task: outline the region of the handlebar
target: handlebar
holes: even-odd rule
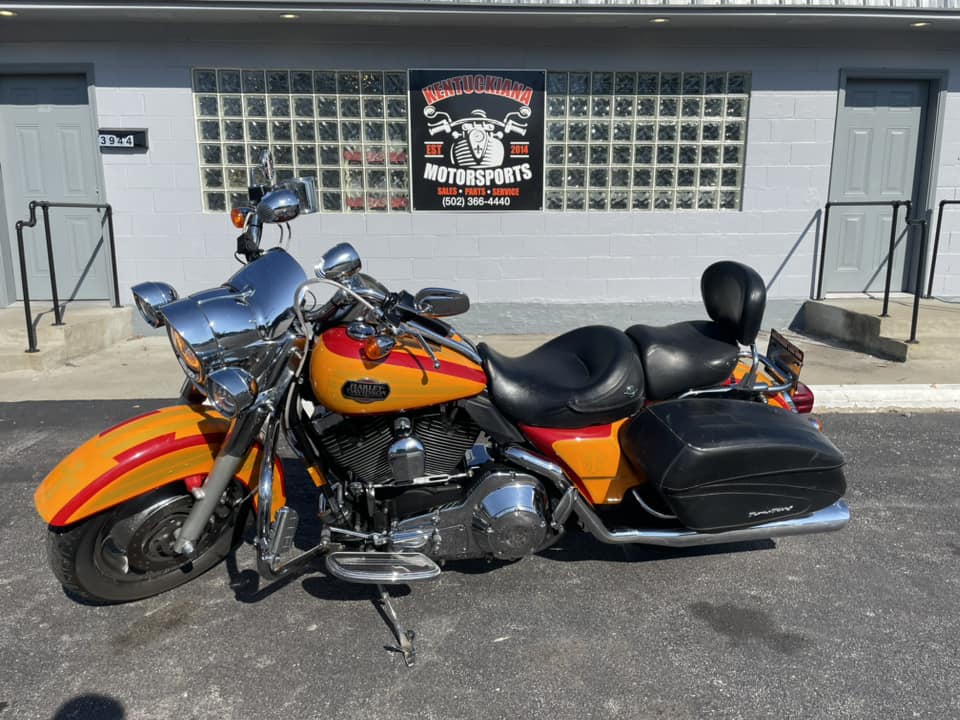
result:
[[[459,337],[455,339],[451,336],[456,334],[452,327],[434,318],[424,316],[409,293],[405,292],[395,293],[390,292],[372,277],[358,273],[343,281],[326,278],[312,278],[301,283],[295,294],[294,310],[307,337],[312,337],[315,323],[324,324],[341,321],[360,305],[364,310],[364,320],[378,328],[380,334],[398,337],[407,336],[416,340],[431,359],[435,368],[439,368],[440,362],[428,342],[454,350],[478,364],[482,361],[474,346],[468,341]],[[332,285],[337,291],[330,300],[317,308],[305,309],[305,300],[310,287],[316,284]]]

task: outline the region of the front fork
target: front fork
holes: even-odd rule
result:
[[[174,552],[189,556],[195,554],[196,542],[220,501],[222,496],[244,462],[270,412],[270,407],[264,404],[242,414],[233,421],[212,468],[201,489],[195,495],[197,499],[180,529],[173,547]],[[273,446],[262,457],[259,487],[263,487],[265,471],[272,483],[273,463]],[[272,486],[267,497],[272,496]],[[267,510],[269,519],[269,504]]]
[[[177,534],[173,551],[188,556],[194,555],[197,541],[232,479],[237,473],[257,439],[262,434],[263,448],[257,485],[257,522],[255,545],[258,556],[258,573],[268,579],[276,579],[292,566],[326,549],[325,543],[283,561],[279,559],[291,545],[298,521],[296,512],[291,508],[284,506],[277,511],[275,519],[272,518],[274,469],[277,443],[281,424],[279,413],[272,402],[262,402],[243,413],[233,421],[212,469],[199,492],[195,493],[197,500]],[[187,399],[188,389],[185,383],[181,397]]]

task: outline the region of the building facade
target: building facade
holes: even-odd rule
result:
[[[14,303],[22,293],[14,222],[26,219],[30,199],[113,205],[120,293],[125,303],[132,283],[160,278],[185,293],[220,284],[235,270],[235,232],[225,211],[242,200],[261,150],[272,149],[280,177],[316,177],[320,212],[295,220],[287,247],[309,268],[329,245],[349,240],[361,251],[366,270],[391,287],[454,286],[467,291],[474,303],[468,330],[552,332],[586,322],[666,322],[696,314],[702,269],[718,259],[740,259],[756,268],[768,284],[768,324],[785,325],[802,302],[817,292],[826,202],[889,203],[832,208],[822,257],[824,293],[883,290],[894,200],[912,203],[898,209],[891,289],[909,292],[914,286],[922,234],[904,223],[960,196],[960,6],[951,2],[717,3],[545,2],[249,3],[131,4],[13,3],[0,18],[0,303]],[[61,298],[107,298],[112,271],[99,216],[93,210],[50,209]],[[932,286],[936,296],[960,296],[960,209],[946,207]],[[31,297],[50,295],[41,225],[25,231]]]

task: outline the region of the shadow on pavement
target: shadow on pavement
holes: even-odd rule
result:
[[[108,696],[97,694],[84,694],[71,699],[64,703],[53,716],[51,720],[124,720],[127,716],[123,705],[117,700]]]

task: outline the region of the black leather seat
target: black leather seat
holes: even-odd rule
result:
[[[551,340],[540,347],[521,357],[505,357],[482,342],[478,347],[489,382],[490,392],[498,408],[513,421],[538,427],[573,428],[609,423],[632,414],[641,408],[644,397],[644,378],[642,366],[634,345],[622,331],[608,326],[588,326],[571,331]]]
[[[682,322],[663,327],[636,325],[626,331],[638,348],[645,373],[647,398],[656,401],[668,399],[690,389],[717,385],[729,377],[736,365],[740,344],[750,346],[756,341],[765,308],[766,290],[762,278],[751,267],[732,261],[722,261],[709,266],[701,277],[701,294],[711,321]]]

